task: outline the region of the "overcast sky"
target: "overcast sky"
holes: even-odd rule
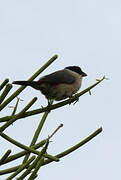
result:
[[[117,180],[121,179],[121,121],[120,114],[121,87],[120,83],[121,63],[121,0],[103,0],[99,1],[93,0],[87,0],[83,1],[77,0],[63,0],[59,1],[55,0],[34,0],[10,0],[0,0],[0,64],[1,70],[0,79],[1,83],[5,78],[9,78],[10,82],[17,80],[26,80],[50,58],[55,54],[59,54],[59,58],[40,75],[44,75],[69,65],[78,65],[89,75],[83,79],[82,90],[94,83],[97,78],[100,79],[105,75],[110,79],[104,81],[92,90],[91,97],[88,93],[81,97],[79,102],[75,106],[71,105],[51,112],[48,117],[39,140],[47,137],[62,122],[64,125],[53,138],[53,140],[48,149],[48,153],[55,155],[74,145],[100,127],[103,126],[103,132],[89,142],[85,145],[68,156],[63,158],[57,163],[52,163],[41,168],[37,180],[41,179],[50,180],[57,180],[67,179],[72,180],[76,179],[91,180],[100,180],[104,179]],[[32,117],[30,117],[15,123],[5,131],[6,134],[27,145],[29,145],[41,118],[42,114]],[[19,97],[25,100],[19,104],[19,110],[34,97],[37,96],[38,100],[31,110],[47,104],[46,99],[38,92],[28,87],[21,93]],[[13,154],[21,150],[15,147],[1,138],[0,137],[1,150],[0,155],[2,155],[6,149],[11,149]],[[13,110],[7,107],[3,113],[2,111],[2,116],[10,115]],[[2,166],[2,169],[17,165],[18,162]],[[12,101],[10,105],[14,105],[16,101]],[[16,90],[17,87],[13,87],[12,92]],[[5,179],[6,176],[1,176],[1,179]]]

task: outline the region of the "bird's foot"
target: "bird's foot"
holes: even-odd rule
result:
[[[48,99],[48,106],[46,107],[50,107],[51,105],[50,101]]]
[[[73,99],[74,96],[72,96],[68,98],[72,101],[68,104],[70,105],[72,102],[74,106],[79,100],[79,98],[78,96],[75,100],[75,98]]]
[[[52,100],[48,100],[48,104],[47,108],[49,109],[48,112],[52,111],[50,109],[50,108],[53,102]]]
[[[77,97],[75,101],[73,103],[74,106],[78,101],[79,103],[79,97]]]

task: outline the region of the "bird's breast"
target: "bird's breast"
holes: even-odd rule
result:
[[[77,78],[75,82],[71,84],[67,84],[63,83],[54,85],[46,84],[48,83],[44,84],[46,83],[41,84],[41,86],[40,91],[43,92],[41,93],[45,95],[47,99],[53,99],[57,101],[59,101],[67,98],[72,96],[74,94],[80,89],[81,85],[81,79],[79,78]]]

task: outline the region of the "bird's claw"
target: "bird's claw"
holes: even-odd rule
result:
[[[75,101],[73,103],[74,106],[78,101],[79,103],[79,97],[77,97]]]
[[[48,103],[47,108],[49,109],[48,112],[52,111],[50,109],[50,108],[52,104],[53,101],[52,100],[48,100]]]
[[[79,98],[78,96],[75,101],[75,98],[73,101],[73,96],[70,97],[71,103],[70,101],[69,106],[72,102],[74,106],[79,100]]]

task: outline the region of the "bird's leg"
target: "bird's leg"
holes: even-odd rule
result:
[[[48,103],[47,108],[49,109],[51,105],[49,100],[48,98]],[[50,110],[46,110],[48,111],[49,114],[50,112]]]
[[[52,106],[51,105],[51,103],[49,99],[48,100],[48,107]]]
[[[48,107],[47,105],[48,109],[51,107],[51,106],[53,102],[53,100],[49,99],[48,100]],[[49,113],[51,110],[48,110]]]

